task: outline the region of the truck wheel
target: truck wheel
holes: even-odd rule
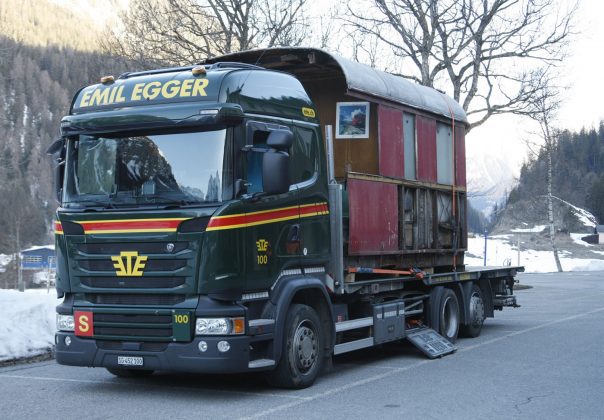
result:
[[[155,372],[152,370],[134,369],[112,368],[106,368],[107,371],[114,375],[118,377],[126,377],[131,378],[144,377],[149,376]]]
[[[460,323],[460,314],[458,301],[455,293],[451,289],[445,288],[440,301],[439,310],[439,327],[438,332],[452,343],[456,341],[458,334]]]
[[[474,283],[468,303],[468,315],[469,315],[467,324],[461,326],[461,331],[464,336],[475,338],[474,337],[479,337],[485,318],[484,302],[480,288],[477,284]]]
[[[268,372],[267,379],[271,385],[279,387],[297,389],[305,388],[312,385],[318,375],[321,371],[324,360],[324,336],[319,318],[314,309],[310,306],[299,304],[294,304],[289,308],[285,324],[283,349],[281,358],[274,371]]]

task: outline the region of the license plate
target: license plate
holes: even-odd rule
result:
[[[120,356],[118,356],[118,357],[118,365],[127,366],[143,366],[143,357]]]

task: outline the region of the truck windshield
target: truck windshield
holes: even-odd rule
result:
[[[226,130],[214,131],[122,137],[115,137],[80,135],[69,142],[63,205],[67,207],[103,207],[107,208],[128,206],[189,205],[219,202],[223,200],[232,178],[228,157],[230,153],[225,153]]]

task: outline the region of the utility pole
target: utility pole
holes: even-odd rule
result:
[[[16,233],[16,242],[17,248],[16,257],[18,277],[18,289],[21,293],[25,291],[25,287],[22,270],[22,264],[20,250],[21,252],[20,245],[20,226],[17,226]]]
[[[486,268],[487,262],[487,231],[485,228],[484,235],[484,257],[483,266],[485,266]]]

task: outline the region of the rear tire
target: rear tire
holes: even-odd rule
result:
[[[455,293],[451,289],[445,288],[440,301],[438,313],[439,319],[438,332],[452,343],[456,342],[459,330],[460,322],[460,313],[458,301]]]
[[[284,388],[297,389],[305,388],[313,384],[321,370],[325,359],[324,354],[324,334],[320,320],[315,310],[310,306],[299,304],[293,304],[288,311],[285,324],[283,348],[281,357],[274,371],[268,372],[267,377],[268,381],[271,385]]]
[[[468,317],[467,324],[461,326],[461,332],[464,336],[474,338],[480,335],[485,318],[484,302],[480,288],[477,284],[474,284],[472,288],[467,310]]]
[[[131,378],[137,378],[146,377],[151,375],[155,372],[153,370],[135,369],[113,368],[108,368],[107,366],[106,370],[112,374],[118,377]]]

